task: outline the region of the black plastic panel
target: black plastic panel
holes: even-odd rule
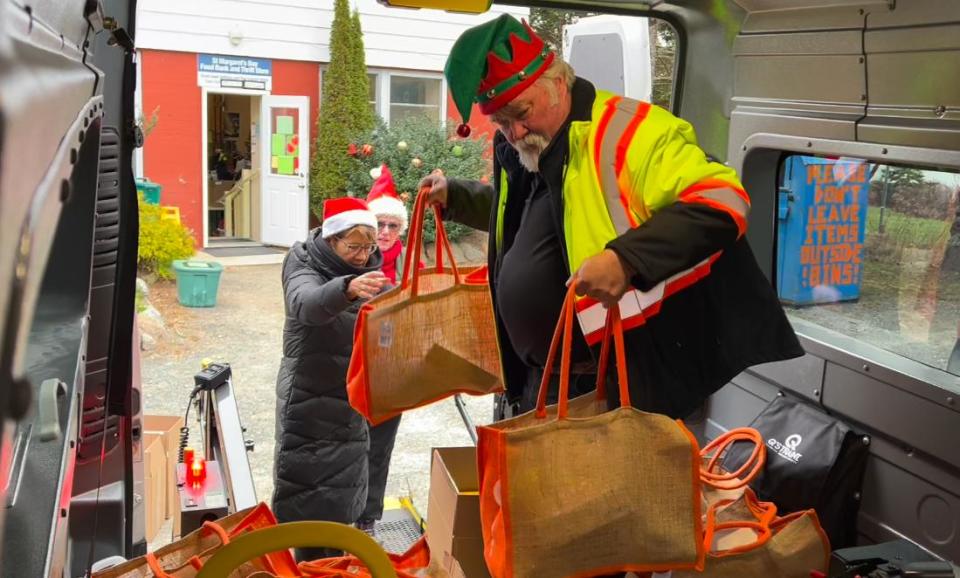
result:
[[[101,229],[112,228],[118,226],[119,220],[119,213],[116,209],[112,211],[106,211],[102,212],[98,211],[96,221],[96,228]]]
[[[117,250],[113,250],[93,255],[93,267],[99,267],[108,266],[117,262]]]
[[[113,305],[113,285],[109,284],[93,288],[90,292],[90,311],[91,321],[89,331],[87,357],[92,360],[100,359],[106,357],[110,334],[110,322]]]
[[[97,240],[94,244],[94,252],[97,254],[101,254],[111,252],[116,253],[119,246],[119,240],[114,236],[113,238],[102,240]]]
[[[73,576],[68,558],[69,546],[67,534],[70,499],[86,360],[87,317],[90,294],[92,228],[96,199],[100,119],[95,117],[80,146],[70,179],[70,194],[60,212],[31,325],[26,353],[26,375],[34,391],[31,412],[18,426],[17,435],[25,441],[23,466],[14,472],[17,490],[8,496],[13,505],[7,510],[0,576]],[[37,408],[43,382],[58,379],[62,384],[57,400],[57,414],[44,423]],[[45,438],[41,432],[50,427],[60,434]],[[78,137],[75,133],[67,136],[67,143]],[[79,132],[79,121],[73,129]]]
[[[114,283],[115,281],[117,267],[114,263],[109,265],[99,266],[93,268],[92,281],[92,286],[94,287]]]

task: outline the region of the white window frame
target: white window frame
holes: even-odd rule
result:
[[[405,77],[423,79],[440,80],[440,93],[439,97],[440,109],[440,124],[447,124],[447,89],[446,80],[441,72],[430,72],[396,69],[382,69],[368,68],[368,74],[375,74],[377,83],[376,90],[376,109],[378,114],[388,125],[391,121],[390,116],[391,99],[390,80],[393,75]]]
[[[414,78],[440,80],[440,93],[439,97],[440,109],[440,121],[442,125],[446,125],[448,121],[447,114],[447,105],[448,101],[446,80],[442,72],[435,72],[399,69],[388,69],[368,67],[366,71],[368,75],[375,75],[375,111],[388,125],[390,121],[390,107],[391,103],[390,94],[390,79],[392,75]],[[323,63],[320,69],[320,102],[322,107],[323,77],[326,73],[329,63]]]
[[[368,79],[371,75],[373,77],[371,81],[373,83],[374,93],[374,99],[373,103],[374,109],[378,115],[379,113],[380,104],[381,100],[380,74],[377,73],[368,69],[367,71]]]

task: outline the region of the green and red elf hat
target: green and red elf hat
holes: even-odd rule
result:
[[[468,123],[473,103],[478,103],[482,114],[490,115],[512,100],[537,80],[555,59],[555,55],[525,21],[521,22],[507,13],[497,18],[467,30],[456,41],[447,60],[444,71],[453,100],[464,122],[456,129],[461,138],[470,134]]]

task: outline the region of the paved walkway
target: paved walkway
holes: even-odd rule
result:
[[[274,254],[222,257],[217,257],[201,251],[192,258],[196,260],[207,261],[214,261],[226,267],[237,267],[248,266],[281,264],[286,254],[285,252],[279,252]]]

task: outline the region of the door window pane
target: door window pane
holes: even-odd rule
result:
[[[299,160],[300,147],[299,122],[299,108],[270,107],[270,156],[271,161],[270,170],[273,175],[297,175],[300,169]]]
[[[441,80],[437,79],[390,75],[390,120],[395,121],[400,119],[418,115],[427,117],[433,120],[440,121]]]
[[[781,187],[779,191],[777,281],[778,292],[790,315],[819,325],[927,365],[960,375],[960,205],[960,178],[958,174],[901,166],[880,165],[856,159],[835,159],[807,156],[788,156],[781,169]]]

